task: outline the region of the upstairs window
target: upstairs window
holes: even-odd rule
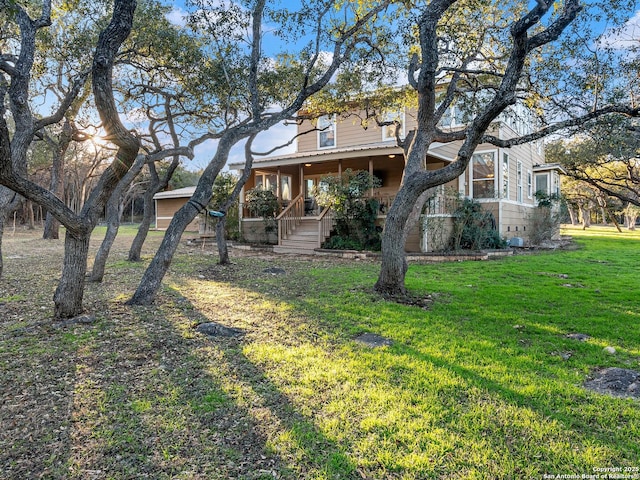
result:
[[[319,117],[317,122],[318,134],[318,148],[320,149],[336,147],[336,126],[335,115],[324,115],[326,116]]]
[[[404,126],[405,122],[404,113],[400,111],[394,112],[388,112],[382,115],[382,122],[399,122],[399,124],[386,125],[382,127],[382,141],[396,141],[396,133],[399,129],[399,137],[404,139]]]

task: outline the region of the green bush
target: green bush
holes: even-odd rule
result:
[[[269,242],[269,233],[277,232],[278,225],[276,219],[279,207],[277,198],[274,192],[270,190],[263,190],[260,186],[248,191],[246,195],[246,204],[251,213],[257,217],[262,218],[266,236],[265,241]]]
[[[381,181],[366,171],[353,171],[347,168],[340,177],[334,176],[323,177],[319,185],[314,191],[314,196],[318,205],[325,208],[330,207],[335,213],[335,226],[330,238],[323,244],[324,248],[334,249],[381,250],[381,227],[375,226],[380,206],[378,201],[369,197],[370,190],[379,186]]]
[[[499,233],[496,228],[496,222],[494,217],[491,213],[484,210],[481,204],[472,199],[464,199],[461,204],[454,213],[453,231],[451,242],[451,248],[454,250],[468,250],[497,249],[506,247],[506,241],[500,237]]]

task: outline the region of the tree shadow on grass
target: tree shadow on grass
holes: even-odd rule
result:
[[[77,427],[71,437],[70,478],[165,478],[214,479],[303,478],[309,471],[338,473],[337,478],[348,478],[354,467],[337,445],[322,434],[309,419],[300,414],[285,395],[242,352],[242,340],[231,338],[208,338],[193,332],[192,325],[208,320],[185,298],[173,292],[165,292],[153,308],[114,306],[97,327],[100,333],[77,361],[84,367],[78,372],[72,421]],[[286,437],[293,446],[289,451],[278,451],[274,446],[278,437]]]
[[[380,367],[408,371],[415,361],[435,367],[461,379],[458,391],[443,392],[446,402],[474,402],[482,395],[490,403],[484,413],[494,410],[505,416],[505,411],[519,416],[520,425],[505,418],[488,427],[492,434],[475,433],[459,428],[453,421],[440,426],[462,435],[467,435],[488,446],[492,455],[499,456],[501,451],[508,451],[519,464],[534,468],[535,463],[556,465],[559,460],[570,466],[574,460],[586,465],[594,458],[619,458],[620,465],[630,465],[637,452],[629,448],[626,437],[634,431],[629,425],[638,418],[628,406],[628,401],[594,397],[580,388],[576,381],[583,374],[583,363],[563,360],[559,353],[568,348],[592,357],[602,349],[594,345],[579,344],[560,335],[557,328],[546,329],[528,322],[524,331],[508,319],[483,310],[480,318],[470,321],[462,319],[446,325],[443,319],[430,326],[427,311],[406,307],[406,314],[394,317],[396,322],[404,323],[410,333],[394,337],[394,322],[386,324],[371,320],[371,309],[361,309],[351,299],[350,312],[347,316],[336,304],[340,302],[340,295],[348,291],[366,301],[379,302],[375,315],[384,318],[387,307],[398,308],[357,290],[361,288],[339,280],[336,274],[331,280],[337,287],[335,298],[306,298],[299,290],[314,289],[313,283],[303,274],[299,276],[293,274],[288,278],[271,279],[255,275],[244,285],[251,290],[273,298],[275,303],[287,303],[309,324],[328,335],[330,342],[348,349],[355,332],[371,331],[388,335],[396,341],[395,346],[379,352],[381,357],[398,356],[386,365],[380,360]],[[419,347],[425,335],[419,332],[421,327],[428,327],[439,335],[437,341],[444,354],[440,356]],[[469,404],[467,412],[464,405],[452,406],[452,415],[465,414],[476,407]],[[504,371],[504,381],[487,370],[494,361],[498,371]],[[553,437],[553,445],[545,446],[546,439],[540,435],[545,431]],[[390,374],[388,387],[392,389],[397,386]],[[494,324],[488,331],[482,324],[485,320]],[[565,442],[575,442],[576,448],[567,448]],[[537,458],[531,449],[541,453],[544,458]],[[461,358],[467,351],[474,359]],[[473,341],[471,345],[463,344],[464,338]],[[459,348],[451,358],[449,350]],[[280,260],[277,264],[285,266],[286,261]],[[534,422],[534,426],[526,426],[527,421]],[[465,390],[472,391],[471,397]]]

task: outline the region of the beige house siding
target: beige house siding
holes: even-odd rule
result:
[[[314,132],[298,137],[297,152],[329,151],[333,148],[345,148],[357,146],[387,142],[391,145],[395,144],[393,140],[383,140],[383,130],[376,124],[375,120],[371,120],[366,128],[362,127],[360,118],[365,118],[366,115],[364,111],[360,111],[356,114],[345,118],[336,117],[336,145],[333,147],[318,149],[318,132]],[[412,115],[408,113],[404,115],[405,122],[404,131],[406,132],[415,127],[416,122]],[[298,128],[298,132],[301,133],[314,128],[314,123],[306,119]]]
[[[514,237],[520,237],[528,240],[531,229],[530,218],[535,208],[533,205],[529,206],[517,204],[513,202],[502,202],[501,207],[501,228],[500,235],[506,239],[510,239]]]
[[[172,198],[156,199],[156,230],[166,230],[168,227],[175,213],[188,201],[190,197],[184,198]],[[186,231],[198,231],[200,221],[198,216],[187,226]]]

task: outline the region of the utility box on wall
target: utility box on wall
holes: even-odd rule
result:
[[[514,247],[524,247],[524,241],[522,237],[514,237],[509,240],[509,246]]]

